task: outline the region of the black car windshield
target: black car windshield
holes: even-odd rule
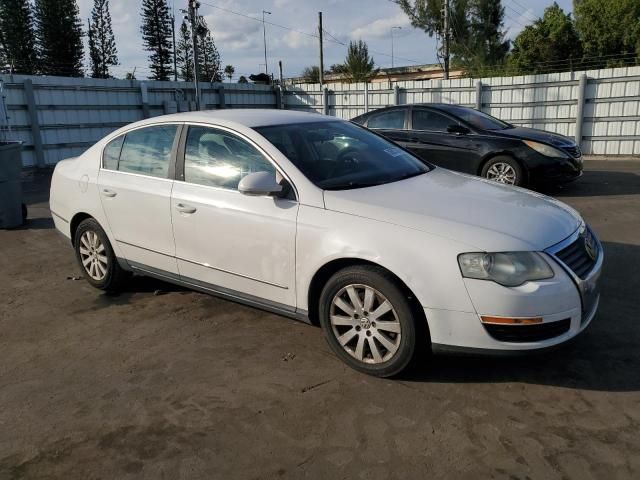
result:
[[[470,108],[455,106],[448,106],[446,110],[475,127],[486,130],[501,130],[511,128],[513,127],[511,125],[487,114],[481,112]]]
[[[348,122],[320,121],[321,122],[304,123],[259,127],[255,129],[278,149],[306,176],[317,186],[326,190],[338,190],[373,186],[396,181],[429,172],[429,167],[411,154],[372,132]]]

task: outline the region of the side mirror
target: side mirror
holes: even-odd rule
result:
[[[470,133],[470,130],[466,127],[461,125],[455,124],[453,125],[448,126],[447,131],[449,133],[453,133],[459,135],[465,135]]]
[[[277,183],[275,174],[262,171],[248,174],[241,179],[238,186],[238,190],[245,195],[258,196],[268,196],[281,193],[283,191],[283,187]]]

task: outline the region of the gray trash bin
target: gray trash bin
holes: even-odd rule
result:
[[[21,152],[22,147],[20,142],[18,142],[0,144],[0,228],[13,228],[22,225],[24,220],[23,216],[22,199],[22,187],[20,177],[22,167]]]

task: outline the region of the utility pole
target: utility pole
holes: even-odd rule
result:
[[[391,57],[392,69],[394,66],[394,38],[393,33],[394,29],[398,29],[399,30],[403,28],[400,26],[394,26],[392,27],[391,28]]]
[[[193,52],[194,70],[194,81],[195,91],[196,109],[200,111],[200,100],[199,77],[199,59],[197,35],[197,23],[198,19],[197,15],[197,11],[200,5],[196,0],[189,0],[189,13],[188,13],[192,31]]]
[[[449,8],[450,7],[449,0],[444,0],[444,22],[443,20],[444,28],[443,40],[444,60],[444,74],[443,79],[448,80],[449,78],[449,69],[450,51],[449,18],[450,13]]]
[[[280,60],[278,61],[279,73],[279,77],[280,85],[283,86],[283,72],[282,61]]]
[[[323,60],[323,35],[322,12],[318,12],[318,16],[319,46],[319,76],[320,90],[322,90],[323,86],[324,65]]]
[[[174,77],[174,81],[177,81],[177,70],[176,49],[175,27],[175,15],[173,11],[171,19],[172,23],[171,22],[172,30],[173,54],[173,63]]]
[[[271,12],[263,10],[262,11],[263,35],[264,45],[264,52],[265,70],[265,74],[269,75],[268,74],[267,53],[266,33],[265,14],[267,14],[271,15]]]

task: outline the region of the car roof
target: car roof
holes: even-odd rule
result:
[[[312,113],[288,110],[268,109],[255,109],[248,108],[244,109],[225,109],[197,111],[157,116],[143,122],[147,124],[170,122],[189,122],[214,123],[233,123],[242,125],[248,127],[258,127],[289,124],[325,121],[344,121],[338,118],[327,116],[316,113]]]

